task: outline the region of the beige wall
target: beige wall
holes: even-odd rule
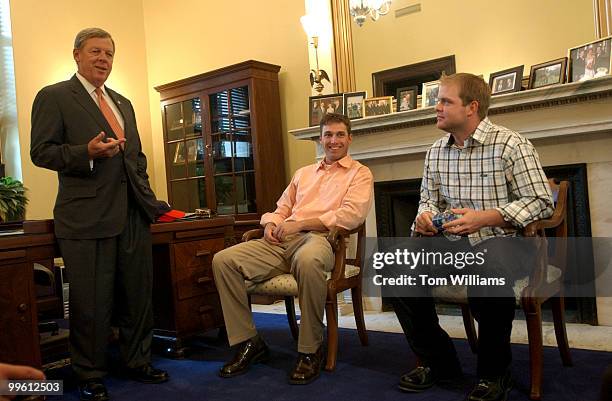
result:
[[[284,132],[307,125],[307,97],[310,93],[307,77],[309,67],[307,41],[298,19],[305,11],[304,1],[267,0],[264,4],[247,0],[234,0],[231,5],[193,0],[181,0],[171,3],[159,0],[108,0],[102,3],[72,0],[57,0],[50,2],[20,0],[11,2],[18,114],[24,183],[29,188],[30,202],[27,218],[51,218],[56,189],[56,174],[33,166],[29,157],[31,104],[38,90],[45,85],[69,78],[76,69],[71,54],[73,37],[78,30],[87,26],[99,26],[110,31],[117,42],[117,53],[113,72],[107,84],[131,99],[135,107],[144,150],[148,157],[152,185],[160,198],[166,199],[166,190],[159,95],[152,87],[248,59],[255,59],[280,65],[281,110]],[[594,35],[591,0],[565,0],[514,1],[512,10],[485,0],[474,0],[472,9],[466,11],[465,2],[422,0],[423,12],[396,19],[391,13],[375,23],[368,21],[362,28],[354,27],[358,89],[371,89],[370,72],[456,53],[458,70],[479,72],[484,74],[521,63],[528,65],[564,55],[568,47],[591,40]],[[297,141],[288,133],[284,136],[285,162],[288,178],[297,168],[314,160],[314,145],[307,141]],[[468,25],[481,20],[480,38],[474,40]],[[394,0],[394,9],[406,5],[408,0]],[[479,41],[479,46],[468,45],[469,41]],[[504,14],[502,21],[491,16]],[[523,18],[528,24],[515,24]],[[407,43],[402,49],[397,48],[399,43]]]
[[[313,162],[315,155],[314,144],[293,139],[287,130],[307,126],[307,104],[310,91],[308,77],[309,72],[307,41],[299,20],[305,9],[303,1],[270,0],[263,2],[248,0],[235,0],[231,2],[205,2],[198,0],[183,0],[170,3],[164,0],[143,0],[146,40],[150,110],[155,159],[156,189],[159,197],[166,198],[166,189],[163,150],[163,139],[159,95],[152,87],[250,59],[281,65],[280,76],[281,115],[283,124],[286,174],[288,182],[293,172],[299,167]]]
[[[27,219],[51,218],[57,189],[56,173],[33,166],[29,156],[31,106],[36,94],[43,86],[70,78],[76,70],[72,55],[74,37],[79,30],[86,27],[97,26],[107,30],[113,35],[117,47],[113,71],[107,83],[111,87],[132,100],[134,106],[144,151],[148,155],[152,154],[151,130],[147,84],[146,58],[144,45],[144,30],[142,1],[108,0],[101,2],[70,0],[57,0],[46,2],[34,0],[12,0],[11,11],[16,84],[18,121],[21,149],[21,159],[24,183],[29,190],[30,203],[27,209]],[[119,18],[117,10],[122,10]]]
[[[172,2],[153,0],[107,0],[103,2],[64,0],[49,2],[19,0],[11,2],[11,9],[16,82],[18,121],[21,147],[21,159],[24,183],[29,189],[30,204],[27,210],[27,219],[51,218],[57,187],[56,173],[33,166],[29,158],[31,105],[36,94],[43,86],[70,78],[76,69],[72,56],[72,44],[76,33],[84,27],[98,26],[112,33],[117,46],[114,68],[107,84],[130,99],[134,105],[144,150],[148,158],[152,186],[160,199],[166,199],[166,190],[159,97],[154,86],[250,59],[255,59],[280,65],[281,112],[284,132],[307,125],[307,98],[310,93],[308,78],[308,55],[305,37],[298,18],[304,14],[304,2],[297,1],[268,0],[264,5],[248,0],[236,0],[231,4],[184,0]],[[288,179],[295,169],[313,161],[315,154],[314,145],[309,142],[298,141],[286,133],[284,137],[285,161]]]
[[[422,12],[395,18],[394,11],[415,3],[411,0],[393,0],[391,12],[376,22],[368,20],[361,28],[353,25],[357,90],[372,91],[371,74],[374,72],[455,54],[457,72],[470,72],[483,75],[487,80],[490,73],[525,64],[525,75],[529,74],[530,66],[565,56],[569,48],[595,39],[595,35],[592,0],[519,0],[500,2],[485,0],[458,1],[454,0],[420,0]]]

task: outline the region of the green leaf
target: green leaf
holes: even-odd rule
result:
[[[0,180],[0,221],[8,221],[22,219],[24,215],[26,206],[28,202],[26,194],[27,189],[23,185],[21,182],[11,177],[2,177]]]

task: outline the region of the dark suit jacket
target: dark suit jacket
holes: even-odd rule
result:
[[[129,100],[106,87],[108,93],[123,116],[126,141],[124,150],[111,158],[99,158],[94,160],[94,169],[90,169],[87,143],[102,131],[108,136],[116,137],[97,105],[75,75],[69,80],[45,87],[37,95],[33,103],[30,156],[35,165],[57,171],[59,180],[59,187],[54,210],[55,230],[58,238],[75,239],[88,239],[108,237],[118,235],[122,230],[126,220],[129,190],[145,215],[153,222],[156,214],[157,201],[148,181],[146,158],[142,151],[133,108]]]

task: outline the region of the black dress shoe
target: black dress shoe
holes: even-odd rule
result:
[[[308,354],[300,353],[295,366],[289,376],[289,383],[301,385],[310,383],[319,377],[323,358],[322,345],[314,354]]]
[[[399,385],[398,386],[401,391],[417,393],[421,392],[432,387],[437,382],[430,367],[424,366],[420,366],[401,376]]]
[[[506,401],[509,393],[512,387],[512,382],[510,373],[508,372],[502,376],[491,379],[481,379],[469,394],[467,398],[468,401]]]
[[[156,384],[165,382],[169,380],[169,376],[167,372],[159,369],[155,368],[149,363],[137,368],[127,368],[127,374],[130,379],[143,383],[150,384]]]
[[[240,344],[234,357],[221,368],[218,375],[225,378],[233,377],[245,373],[249,368],[251,364],[266,360],[269,355],[269,349],[261,337],[257,336]]]
[[[434,371],[430,366],[420,366],[401,376],[398,388],[405,392],[418,393],[426,390],[432,387],[433,385],[438,384],[446,388],[462,388],[464,385],[463,378],[463,374],[459,365],[451,367],[446,367],[444,371]]]
[[[105,386],[101,378],[93,378],[81,381],[80,381],[78,386],[81,401],[105,401],[110,400]]]

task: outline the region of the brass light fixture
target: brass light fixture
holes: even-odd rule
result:
[[[323,81],[324,79],[331,83],[328,75],[326,71],[319,68],[318,53],[319,28],[317,20],[311,15],[305,15],[300,18],[303,27],[310,40],[309,43],[313,45],[315,53],[316,69],[311,69],[309,75],[310,83],[313,89],[318,93],[322,93],[324,86]]]

